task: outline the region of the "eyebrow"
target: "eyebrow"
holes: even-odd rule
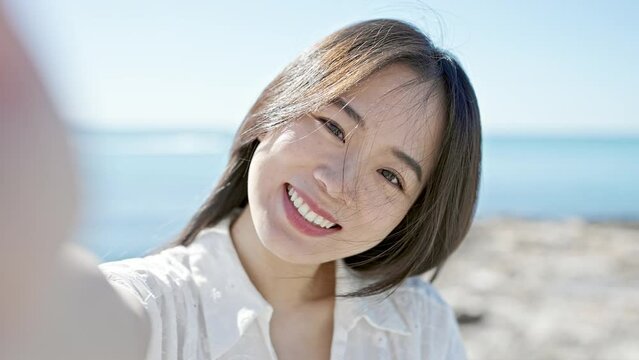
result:
[[[422,178],[422,168],[417,161],[401,150],[395,147],[392,148],[392,153],[399,159],[406,163],[415,173],[419,181],[421,182]]]
[[[332,101],[332,105],[333,104],[341,108],[341,110],[344,110],[347,115],[359,125],[361,125],[363,129],[364,127],[365,129],[364,122],[362,116],[349,105],[347,101],[346,101],[341,97],[337,97],[336,99]]]
[[[422,175],[423,171],[421,167],[418,162],[406,153],[396,147],[392,147],[392,152],[397,158],[407,164],[415,174],[420,182],[422,181]],[[351,107],[346,100],[341,97],[338,97],[331,103],[337,106],[344,110],[348,117],[355,121],[359,125],[360,125],[365,129],[364,121],[360,114]]]

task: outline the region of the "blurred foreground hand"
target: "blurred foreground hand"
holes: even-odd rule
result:
[[[0,317],[0,359],[144,359],[148,330],[143,309],[112,288],[97,267],[98,260],[81,247],[68,242],[74,230],[78,193],[75,171],[66,134],[32,65],[10,28],[0,3]]]
[[[63,241],[71,237],[77,200],[75,177],[67,142],[61,122],[57,118],[32,65],[15,37],[10,30],[0,6],[0,276],[3,295],[0,299],[0,313],[3,320],[20,315],[20,307],[31,308],[38,294],[29,292],[39,290],[52,280],[45,277],[56,259],[55,255]]]

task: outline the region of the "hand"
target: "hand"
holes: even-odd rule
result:
[[[0,290],[0,341],[9,341],[11,333],[19,332],[19,327],[29,325],[28,316],[43,303],[54,265],[61,245],[70,238],[73,230],[77,197],[75,173],[65,132],[32,65],[9,25],[0,5]]]

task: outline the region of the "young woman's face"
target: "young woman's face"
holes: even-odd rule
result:
[[[319,264],[360,253],[377,245],[399,224],[419,194],[434,167],[444,122],[437,96],[431,96],[425,108],[422,104],[424,85],[396,89],[416,76],[407,66],[392,65],[376,73],[343,98],[351,109],[342,109],[344,104],[333,104],[297,119],[284,128],[266,135],[256,150],[249,169],[248,186],[249,205],[256,232],[264,246],[283,260],[300,264]]]

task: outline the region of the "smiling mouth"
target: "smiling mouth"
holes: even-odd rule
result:
[[[288,197],[291,203],[304,220],[310,224],[318,228],[327,230],[330,229],[341,229],[341,226],[326,219],[313,211],[297,192],[296,190],[292,188],[290,184],[286,184],[286,188],[288,195]]]

